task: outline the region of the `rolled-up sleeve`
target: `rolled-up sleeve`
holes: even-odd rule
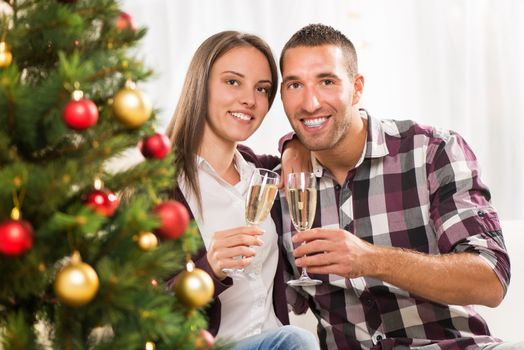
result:
[[[427,167],[431,206],[430,215],[438,241],[438,248],[441,253],[466,252],[477,254],[486,261],[496,274],[506,293],[510,280],[510,262],[505,245],[501,228],[497,213],[490,202],[490,191],[480,179],[480,169],[474,153],[461,136],[456,133],[452,133],[429,146]]]

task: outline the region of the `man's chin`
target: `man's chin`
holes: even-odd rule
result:
[[[299,139],[304,146],[305,147],[310,151],[314,152],[323,151],[331,148],[331,144],[330,144],[326,142],[320,142],[320,140],[312,140],[310,139],[306,140],[303,138],[299,136]]]

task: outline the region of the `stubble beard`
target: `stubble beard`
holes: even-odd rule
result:
[[[342,141],[349,132],[351,128],[352,122],[351,118],[349,121],[340,123],[333,125],[333,131],[328,134],[320,138],[313,137],[307,138],[302,135],[299,131],[298,127],[294,128],[296,134],[303,145],[310,151],[315,152],[319,152],[332,150],[336,148]]]

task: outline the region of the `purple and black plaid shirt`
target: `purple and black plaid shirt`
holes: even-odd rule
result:
[[[425,127],[410,121],[377,120],[368,116],[368,132],[366,148],[358,165],[349,172],[345,183],[340,187],[329,172],[318,163],[314,164],[319,186],[318,205],[314,227],[342,228],[373,244],[405,248],[434,255],[465,251],[477,254],[488,262],[506,290],[510,279],[510,266],[497,215],[490,203],[489,191],[479,178],[479,167],[472,151],[460,135],[450,131]],[[396,349],[421,347],[425,349],[456,349],[477,348],[479,344],[491,343],[501,341],[490,335],[487,325],[471,306],[444,305],[421,298],[380,280],[365,277],[349,279],[336,275],[313,275],[314,278],[323,280],[322,286],[288,289],[288,301],[298,313],[305,311],[306,301],[319,321],[318,332],[322,349]],[[290,220],[286,202],[281,192],[284,225],[283,242],[289,261],[294,262],[291,236],[294,231]],[[296,279],[300,274],[292,263],[289,269]]]

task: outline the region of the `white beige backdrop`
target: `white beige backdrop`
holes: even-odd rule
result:
[[[524,1],[518,0],[230,0],[125,0],[122,7],[134,17],[138,25],[150,27],[137,55],[155,69],[156,77],[143,87],[160,110],[158,130],[164,129],[174,109],[191,56],[199,44],[210,35],[222,30],[231,29],[258,34],[268,41],[277,57],[286,40],[297,30],[306,24],[320,22],[331,25],[345,33],[355,44],[359,53],[360,71],[366,78],[364,104],[372,115],[382,118],[415,119],[420,122],[454,129],[462,134],[475,150],[483,168],[483,178],[492,190],[493,202],[504,220],[524,219],[524,139],[522,135],[524,124]],[[275,153],[278,137],[290,129],[278,98],[262,126],[247,144],[262,153]]]

